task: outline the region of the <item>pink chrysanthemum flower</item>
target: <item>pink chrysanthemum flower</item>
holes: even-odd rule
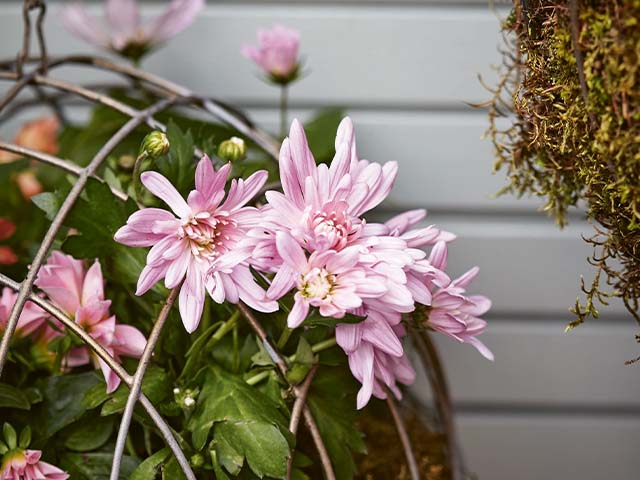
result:
[[[472,344],[487,359],[494,360],[494,354],[476,337],[486,330],[487,322],[479,317],[487,312],[491,306],[491,301],[487,297],[480,295],[465,296],[465,289],[477,275],[479,271],[479,267],[474,267],[461,276],[435,291],[428,314],[426,325],[435,330],[449,336],[462,343]],[[435,267],[444,270],[447,263],[447,248],[445,242],[439,242],[433,249],[430,258]]]
[[[355,154],[353,128],[349,118],[344,118],[338,130],[336,140],[336,153],[330,167],[324,164],[316,165],[313,155],[309,148],[303,128],[297,120],[293,120],[289,137],[283,141],[279,157],[280,171],[283,193],[272,191],[265,193],[269,204],[263,209],[264,220],[256,231],[251,232],[256,244],[256,257],[265,256],[264,267],[271,265],[273,271],[277,270],[278,263],[274,233],[278,231],[287,231],[309,252],[332,250],[339,251],[354,243],[363,233],[366,224],[360,215],[380,204],[389,193],[397,174],[397,163],[389,162],[383,166],[363,160],[358,160]]]
[[[140,331],[134,327],[116,323],[116,318],[108,313],[111,301],[104,299],[104,282],[100,265],[97,261],[86,271],[83,262],[60,252],[54,251],[48,261],[38,273],[35,284],[48,295],[48,297],[118,360],[120,356],[140,357],[147,341]],[[105,362],[95,355],[90,353],[87,347],[78,347],[71,350],[65,361],[65,366],[72,367],[93,363],[102,370],[109,393],[115,390],[120,383],[120,379]]]
[[[65,7],[61,14],[61,20],[66,29],[78,37],[87,42],[102,48],[108,49],[129,57],[136,59],[140,57],[151,48],[170,39],[190,26],[205,5],[205,0],[174,0],[161,15],[146,25],[142,24],[138,5],[136,0],[107,0],[105,10],[108,29],[105,29],[101,23],[87,12],[83,4],[76,1]]]
[[[37,306],[31,302],[27,302],[24,307],[18,321],[16,332],[16,338],[23,338],[30,335],[45,325],[47,320],[48,314]],[[17,295],[12,289],[5,287],[0,296],[0,333],[4,331],[11,311],[16,301]]]
[[[243,46],[241,51],[243,55],[252,60],[260,67],[271,80],[277,83],[286,84],[295,78],[299,68],[298,52],[299,50],[300,36],[298,31],[286,28],[280,25],[276,25],[270,30],[258,30],[258,47],[247,45]]]
[[[0,480],[67,480],[69,475],[57,467],[40,460],[42,452],[37,450],[28,450],[17,449],[7,452],[2,459],[2,463],[0,471]]]
[[[169,181],[157,172],[143,172],[141,181],[149,191],[169,205],[173,212],[155,208],[145,208],[133,214],[115,236],[116,241],[129,246],[142,247],[152,246],[147,257],[147,265],[139,277],[136,295],[142,295],[163,277],[167,288],[177,287],[184,279],[179,298],[179,307],[183,323],[188,332],[193,332],[198,326],[203,309],[206,290],[217,303],[227,300],[236,304],[240,299],[258,311],[271,312],[278,310],[277,302],[268,300],[264,291],[255,281],[248,265],[253,247],[243,242],[249,229],[258,225],[261,219],[258,209],[244,206],[260,190],[267,178],[267,171],[256,172],[247,179],[233,180],[225,200],[225,185],[230,169],[229,163],[216,172],[209,158],[205,156],[198,164],[196,171],[195,188],[185,201]]]
[[[386,398],[385,385],[400,400],[402,395],[397,382],[409,385],[415,381],[415,372],[405,354],[400,340],[405,334],[404,328],[400,323],[401,318],[400,314],[383,315],[375,311],[367,309],[363,313],[368,317],[363,322],[356,324],[339,324],[336,329],[336,340],[348,356],[349,364],[352,373],[357,380],[361,382],[362,386],[357,395],[357,408],[361,409],[368,403],[372,395],[381,399]]]
[[[274,278],[267,294],[272,298],[280,298],[295,286],[294,305],[288,317],[288,327],[294,328],[300,325],[308,315],[310,307],[317,307],[321,315],[326,317],[341,318],[349,311],[361,307],[364,299],[380,297],[387,291],[384,278],[367,272],[358,266],[359,252],[357,248],[348,248],[338,252],[333,251],[315,252],[307,259],[303,250],[293,238],[284,232],[278,232],[276,237],[277,249],[284,263]]]

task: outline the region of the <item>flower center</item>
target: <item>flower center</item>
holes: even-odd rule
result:
[[[330,295],[335,284],[335,276],[329,273],[326,269],[315,267],[302,276],[299,289],[303,296],[311,300],[324,300]]]
[[[351,217],[344,210],[344,206],[340,205],[327,205],[323,210],[306,213],[307,225],[310,236],[308,240],[309,247],[314,250],[318,249],[323,250],[329,249],[342,250],[357,234],[360,228],[354,227]]]
[[[236,224],[234,220],[221,216],[213,216],[207,212],[203,212],[193,216],[183,223],[179,231],[180,238],[188,238],[192,254],[198,259],[209,260],[213,260],[228,250],[227,245],[230,239],[229,232],[229,228],[234,228]]]

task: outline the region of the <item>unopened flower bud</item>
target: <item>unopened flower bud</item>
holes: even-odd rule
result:
[[[188,396],[184,398],[184,402],[185,407],[191,407],[195,404],[195,400],[190,396]]]
[[[180,389],[176,387],[176,388],[173,389],[173,391],[174,395],[178,395],[181,391]]]
[[[246,157],[247,148],[245,143],[243,139],[234,136],[229,139],[222,142],[218,147],[218,155],[221,159],[226,160],[232,162],[236,162],[242,160]]]
[[[168,153],[170,148],[170,143],[165,133],[158,131],[154,131],[148,134],[147,134],[142,143],[141,148],[141,152],[146,152],[149,157],[156,158]]]
[[[190,462],[192,466],[198,468],[203,466],[205,462],[205,459],[203,455],[199,454],[195,454],[190,458]]]

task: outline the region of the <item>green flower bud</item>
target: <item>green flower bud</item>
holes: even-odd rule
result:
[[[157,131],[153,131],[145,136],[141,146],[141,153],[144,152],[151,158],[156,158],[168,153],[170,146],[167,136],[163,132]]]
[[[198,468],[203,466],[205,462],[205,459],[203,455],[199,454],[195,454],[191,457],[190,462],[192,466]]]
[[[221,159],[226,160],[232,162],[236,162],[242,160],[246,157],[247,148],[245,143],[243,139],[234,136],[229,139],[222,142],[218,147],[218,155]]]

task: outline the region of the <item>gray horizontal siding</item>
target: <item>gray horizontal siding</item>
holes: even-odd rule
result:
[[[476,79],[478,73],[493,81],[491,65],[499,62],[499,20],[484,0],[324,0],[208,2],[207,10],[194,26],[149,58],[144,67],[194,89],[247,107],[254,118],[273,129],[277,124],[277,92],[259,80],[255,67],[238,53],[241,44],[254,42],[256,27],[280,23],[300,28],[308,75],[292,88],[293,114],[305,120],[313,107],[344,105],[356,124],[361,155],[375,161],[399,160],[400,172],[396,187],[385,207],[389,212],[418,207],[430,209],[429,221],[456,232],[460,238],[452,247],[449,265],[453,275],[478,264],[482,271],[472,290],[490,295],[494,304],[483,339],[496,355],[496,363],[486,362],[471,348],[440,336],[437,340],[448,373],[468,463],[484,480],[593,479],[629,480],[637,477],[637,445],[640,429],[638,366],[624,366],[624,361],[638,355],[635,326],[617,303],[601,319],[565,334],[562,330],[571,317],[567,310],[576,296],[579,276],[591,274],[585,262],[589,249],[579,238],[591,229],[575,212],[570,227],[561,232],[539,209],[540,199],[491,198],[503,184],[503,175],[491,175],[492,147],[481,137],[487,125],[485,112],[469,108],[466,103],[486,100],[489,96]],[[19,1],[0,3],[0,57],[14,56],[20,41]],[[48,27],[50,50],[58,54],[88,50],[61,29],[54,18],[60,2],[53,2]],[[78,68],[55,71],[55,75],[81,82],[104,80],[102,74]],[[161,9],[161,2],[145,2],[145,12],[152,15]],[[421,378],[415,390],[427,398],[425,381]],[[11,127],[4,127],[0,137],[10,137]],[[97,13],[101,8],[94,2],[88,2]]]

